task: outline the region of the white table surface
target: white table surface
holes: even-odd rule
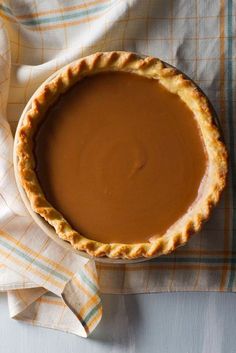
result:
[[[74,335],[37,327],[33,327],[24,323],[9,319],[6,296],[0,293],[0,353],[85,353],[185,353],[236,353],[236,294],[230,293],[164,293],[166,294],[125,295],[107,295],[103,296],[104,313],[102,321],[93,334],[87,340]]]

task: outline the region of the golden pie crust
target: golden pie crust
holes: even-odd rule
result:
[[[95,258],[105,256],[112,258],[134,259],[144,257],[148,258],[169,253],[177,247],[186,243],[191,235],[200,230],[202,224],[209,216],[212,206],[216,205],[226,182],[227,168],[227,154],[225,146],[221,141],[219,132],[213,121],[213,114],[206,98],[190,80],[173,68],[167,67],[161,60],[151,57],[142,58],[133,53],[125,52],[101,52],[78,60],[70,64],[60,71],[58,75],[49,82],[44,84],[33,99],[31,109],[26,113],[17,137],[18,142],[17,146],[18,170],[20,181],[28,197],[33,211],[40,215],[53,227],[60,238],[70,243],[75,249],[86,252]],[[35,170],[35,162],[33,150],[34,144],[33,137],[40,122],[49,108],[58,98],[62,94],[82,78],[89,75],[108,71],[121,71],[133,73],[158,80],[170,92],[178,95],[187,105],[194,115],[201,131],[208,158],[208,167],[201,196],[197,199],[184,216],[168,229],[162,237],[152,237],[150,242],[133,244],[101,243],[87,238],[75,231],[63,217],[47,200],[40,186]]]

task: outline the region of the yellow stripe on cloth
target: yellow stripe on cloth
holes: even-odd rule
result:
[[[59,9],[55,9],[47,11],[40,11],[36,13],[31,13],[23,15],[20,15],[14,16],[18,19],[37,18],[43,16],[52,14],[52,15],[65,13],[71,11],[82,9],[87,9],[92,6],[98,4],[109,3],[110,0],[96,0],[94,1],[88,2],[78,5],[63,7],[62,7]]]
[[[8,240],[24,251],[28,254],[34,257],[38,258],[42,260],[46,263],[53,267],[55,267],[62,272],[71,277],[75,274],[72,272],[67,268],[63,266],[59,263],[52,260],[35,251],[24,244],[23,244],[15,239],[15,238],[5,232],[4,232],[0,230],[0,236]]]
[[[16,269],[19,266],[25,269],[27,269],[28,265],[24,264],[26,263],[22,261],[15,257],[10,253],[5,251],[0,247],[0,254],[2,254],[5,258],[5,260],[9,261],[16,265]],[[63,289],[64,285],[59,282],[53,278],[50,278],[42,273],[36,269],[35,268],[31,268],[31,272],[35,274],[46,282],[48,282],[52,284],[54,286],[60,288],[58,289]]]
[[[82,317],[86,314],[87,314],[88,311],[97,304],[100,303],[100,299],[98,295],[96,294],[90,298],[83,306],[78,313],[78,315]]]

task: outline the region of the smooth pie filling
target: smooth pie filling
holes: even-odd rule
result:
[[[117,72],[107,72],[84,78],[60,98],[49,110],[35,137],[36,143],[35,151],[37,176],[47,199],[77,231],[91,239],[107,243],[117,242],[122,243],[133,243],[146,242],[154,235],[163,235],[189,208],[197,198],[199,189],[207,168],[207,158],[201,134],[192,112],[178,96],[170,93],[156,80],[143,77],[134,74]]]

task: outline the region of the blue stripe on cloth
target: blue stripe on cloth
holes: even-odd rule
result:
[[[84,274],[82,270],[81,270],[76,274],[80,276],[84,283],[86,283],[90,288],[91,290],[92,288],[93,293],[96,294],[98,293],[98,288],[89,280],[88,276]]]
[[[97,13],[108,8],[113,4],[111,3],[108,4],[96,6],[90,9],[85,10],[81,10],[67,15],[62,14],[58,16],[54,17],[37,18],[35,19],[25,20],[21,22],[24,25],[33,26],[41,24],[55,23],[80,18],[86,17],[86,16]]]
[[[1,10],[6,13],[12,15],[13,15],[13,14],[10,8],[9,8],[2,4],[0,4],[0,10]]]
[[[88,313],[84,319],[84,321],[88,327],[88,322],[93,316],[101,306],[101,302],[99,302],[96,306],[92,308],[90,312]]]
[[[25,260],[29,263],[36,266],[41,269],[50,274],[55,276],[60,279],[64,281],[68,281],[69,278],[51,268],[42,263],[38,260],[21,251],[16,247],[18,246],[13,246],[6,242],[1,239],[0,240],[0,245],[1,245],[12,252],[13,253],[17,254],[20,257]]]

